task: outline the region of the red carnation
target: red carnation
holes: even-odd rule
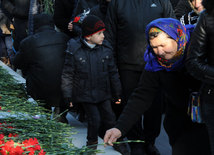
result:
[[[75,17],[73,22],[78,23],[80,19],[79,15],[78,17]]]
[[[47,153],[45,152],[44,152],[43,148],[39,153],[38,155],[45,155]]]
[[[0,139],[1,141],[4,137],[4,134],[0,134]]]
[[[15,134],[9,133],[8,137],[18,137],[18,134]]]

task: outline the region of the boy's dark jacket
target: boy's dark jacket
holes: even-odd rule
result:
[[[107,41],[103,41],[103,45],[97,45],[92,49],[81,39],[76,40],[72,39],[68,42],[68,46],[65,61],[62,77],[62,89],[65,100],[66,99],[73,102],[92,103],[97,103],[114,98],[114,99],[118,99],[121,93],[121,86],[117,69],[113,57],[112,49],[110,45]]]

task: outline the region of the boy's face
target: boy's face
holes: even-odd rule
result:
[[[102,31],[98,32],[88,37],[86,37],[87,42],[91,44],[95,44],[102,45],[104,38],[104,33],[103,32],[105,31]]]

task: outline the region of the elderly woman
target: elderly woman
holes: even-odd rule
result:
[[[167,96],[168,102],[165,116],[164,125],[166,131],[168,135],[171,146],[174,146],[175,144],[183,134],[192,129],[200,127],[202,125],[193,123],[190,118],[187,114],[187,110],[190,91],[198,89],[197,85],[197,81],[195,81],[187,74],[184,66],[184,62],[186,57],[186,51],[187,47],[190,37],[190,33],[193,29],[193,26],[185,27],[181,24],[178,20],[170,18],[161,18],[155,20],[147,25],[146,32],[148,42],[148,46],[144,58],[147,63],[139,84],[132,95],[129,99],[128,103],[120,117],[115,127],[107,131],[103,141],[113,146],[112,142],[114,142],[120,137],[125,135],[135,122],[139,116],[143,114],[149,107],[152,104],[153,100],[159,91],[157,90],[163,89]],[[184,155],[185,153],[180,152],[180,154]]]
[[[204,121],[207,127],[209,135],[211,149],[212,155],[214,155],[214,29],[213,31],[214,23],[214,1],[212,0],[203,0],[203,4],[206,9],[205,11],[201,13],[198,23],[193,33],[193,36],[191,40],[191,45],[189,49],[189,53],[187,61],[187,67],[190,73],[191,74],[196,78],[202,81],[201,95],[202,103],[202,118]]]

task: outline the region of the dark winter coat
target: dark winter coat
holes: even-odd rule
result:
[[[21,19],[27,19],[28,17],[29,10],[30,4],[30,0],[2,0],[2,4],[4,7],[13,17]]]
[[[179,1],[180,0],[170,0],[170,1],[172,5],[172,6],[174,10],[177,5]]]
[[[196,78],[204,82],[205,83],[210,84],[214,87],[214,36],[214,29],[213,31],[214,23],[214,17],[208,15],[206,11],[202,12],[199,18],[198,24],[197,24],[195,29],[192,35],[190,44],[188,58],[187,63],[187,67],[190,73]]]
[[[66,44],[69,38],[63,33],[57,32],[54,29],[54,27],[47,26],[43,26],[37,29],[35,34],[26,38],[21,42],[20,49],[16,56],[14,61],[14,65],[18,68],[26,70],[26,78],[27,92],[35,99],[45,99],[52,100],[51,106],[59,106],[59,100],[61,96],[61,91],[60,87],[61,83],[61,78],[62,70],[64,62],[64,52],[67,46]]]
[[[113,58],[111,45],[106,41],[103,42],[103,45],[97,45],[91,49],[82,39],[76,40],[73,39],[69,41],[68,46],[67,53],[63,70],[62,79],[62,89],[64,98],[69,98],[71,102],[90,103],[98,103],[107,100],[112,99],[112,97],[119,98],[121,91],[121,86],[116,66]]]
[[[112,0],[108,8],[106,19],[106,38],[111,44],[113,46],[119,69],[125,69],[137,71],[142,71],[145,63],[143,58],[147,43],[145,35],[145,29],[147,24],[153,20],[162,17],[175,17],[171,4],[169,0]]]
[[[100,20],[101,18],[104,23],[105,21],[107,10],[109,4],[110,3],[105,0],[100,0],[99,3],[100,4],[95,6],[91,9],[90,14],[93,15],[94,15],[100,18]]]
[[[54,9],[54,16],[53,16],[55,24],[57,27],[58,28],[63,32],[72,37],[75,35],[70,31],[68,29],[68,24],[72,19],[73,14],[75,7],[76,3],[75,1],[77,0],[55,0]]]

